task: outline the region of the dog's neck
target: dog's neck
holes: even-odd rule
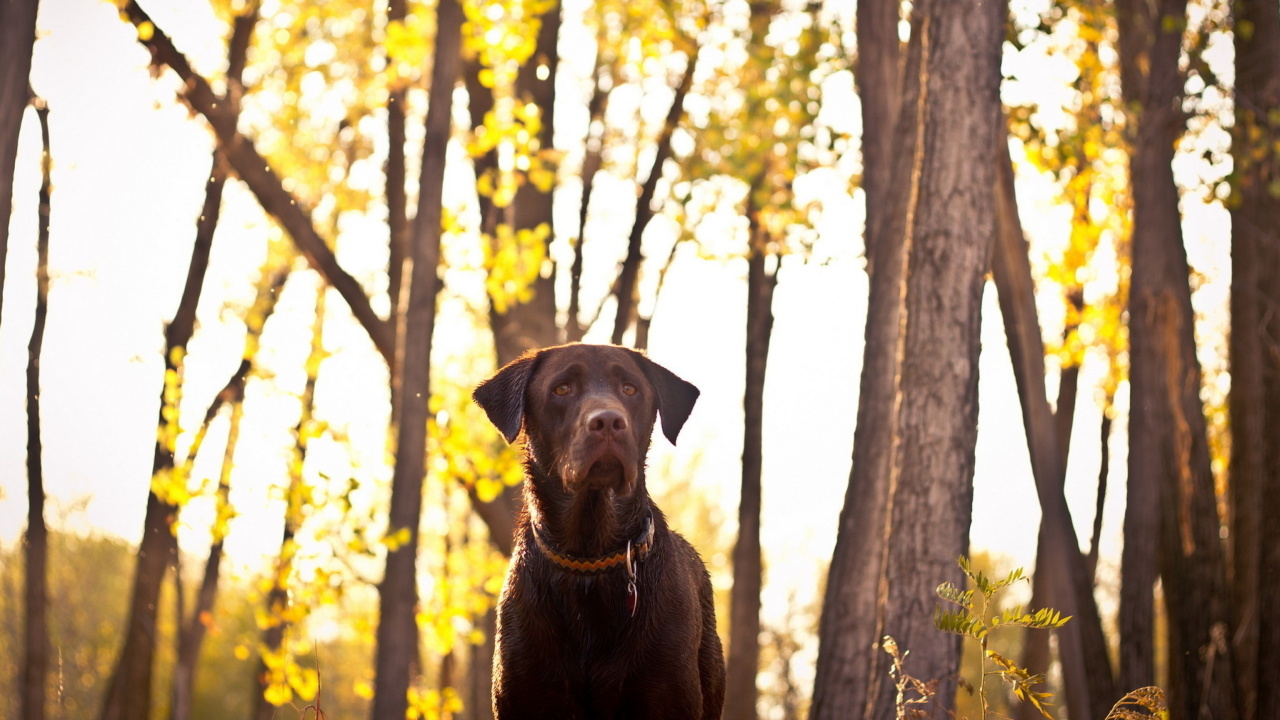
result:
[[[530,520],[547,539],[563,552],[582,557],[592,557],[615,553],[642,532],[651,511],[651,503],[646,492],[642,468],[632,492],[623,496],[611,488],[583,488],[574,493],[566,490],[561,479],[545,472],[532,461],[528,461],[524,494]]]

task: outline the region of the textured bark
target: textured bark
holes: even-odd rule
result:
[[[894,379],[896,375],[902,265],[902,226],[905,221],[908,182],[915,152],[918,87],[919,44],[912,44],[906,73],[907,91],[900,90],[898,29],[899,3],[894,0],[865,0],[857,5],[859,56],[856,75],[862,106],[863,189],[866,199],[865,251],[870,281],[863,360],[852,462],[820,619],[819,644],[811,717],[815,720],[832,720],[864,716],[884,675],[883,653],[878,650],[881,631],[879,594],[886,521],[888,471],[892,437]],[[899,118],[898,95],[904,111]],[[896,227],[890,227],[890,219],[897,218]]]
[[[387,554],[384,577],[379,587],[380,607],[375,666],[377,686],[370,717],[374,719],[405,717],[411,665],[418,655],[416,560],[425,468],[426,429],[430,391],[430,359],[437,297],[440,284],[438,273],[442,227],[442,196],[447,144],[450,139],[452,95],[460,75],[462,8],[456,0],[441,0],[437,6],[437,40],[432,72],[417,212],[411,237],[408,300],[404,313],[403,361],[401,365],[400,400],[401,415],[397,431],[395,468],[393,472],[388,533],[409,529],[409,540]]]
[[[33,326],[28,347],[28,365],[26,374],[28,498],[29,502],[27,525],[24,537],[25,555],[25,656],[22,674],[22,720],[42,720],[45,716],[45,690],[49,653],[47,573],[48,555],[48,533],[44,518],[44,500],[40,400],[40,361],[47,315],[49,281],[48,276],[48,255],[51,183],[50,171],[51,161],[47,105],[40,101],[36,106],[42,135],[42,182],[39,192],[39,224],[37,242],[37,296]]]
[[[1000,3],[975,4],[946,0],[926,2],[918,40],[922,48],[919,131],[904,245],[903,329],[897,348],[901,362],[895,402],[898,406],[889,487],[889,526],[883,576],[886,582],[884,632],[911,652],[909,672],[925,681],[938,681],[936,717],[944,717],[953,708],[959,659],[960,637],[939,633],[933,625],[934,589],[942,581],[963,582],[954,558],[967,553],[977,427],[981,297],[996,224],[993,192],[995,164],[990,159],[999,119],[999,65],[1004,13]],[[894,688],[882,686],[872,717],[895,718]]]
[[[1093,595],[1092,576],[1080,551],[1070,512],[1063,493],[1069,417],[1062,416],[1074,406],[1074,374],[1063,373],[1069,399],[1054,417],[1046,397],[1044,351],[1037,315],[1028,246],[1019,221],[1014,190],[1014,174],[1002,121],[993,148],[996,170],[995,196],[998,218],[998,230],[992,266],[1022,410],[1032,468],[1042,512],[1035,588],[1046,596],[1042,601],[1075,620],[1056,631],[1065,684],[1066,705],[1072,717],[1104,717],[1115,699],[1105,637]]]
[[[1238,0],[1233,4],[1236,58],[1234,155],[1238,204],[1233,208],[1230,359],[1232,386],[1229,402],[1232,435],[1229,490],[1231,559],[1234,633],[1232,637],[1240,715],[1246,720],[1280,716],[1280,689],[1267,680],[1266,670],[1280,664],[1280,623],[1264,610],[1280,604],[1280,533],[1263,520],[1263,509],[1280,502],[1280,456],[1274,439],[1280,436],[1280,319],[1280,287],[1273,270],[1280,262],[1280,196],[1268,185],[1280,179],[1280,159],[1271,148],[1280,137],[1280,122],[1269,116],[1280,104],[1280,7],[1265,0]]]
[[[763,573],[760,539],[763,397],[769,346],[773,322],[772,299],[777,280],[776,269],[768,270],[768,239],[753,209],[749,209],[751,244],[748,257],[746,359],[744,402],[744,436],[740,506],[738,510],[738,534],[732,554],[734,580],[730,598],[727,669],[724,714],[725,720],[754,720],[757,716],[757,676],[759,667],[760,601]]]
[[[0,0],[0,310],[2,305],[14,176],[20,129],[29,95],[29,76],[35,33],[38,0]]]
[[[1121,26],[1122,60],[1146,55],[1141,96],[1130,85],[1123,88],[1136,134],[1129,164],[1134,204],[1129,322],[1131,407],[1128,502],[1125,521],[1121,613],[1122,680],[1128,685],[1149,684],[1151,677],[1150,586],[1158,562],[1168,616],[1168,693],[1172,720],[1206,717],[1229,719],[1237,716],[1229,643],[1230,629],[1224,557],[1200,391],[1200,370],[1196,355],[1186,253],[1183,245],[1177,192],[1171,168],[1175,143],[1184,126],[1180,105],[1182,81],[1178,66],[1186,1],[1164,0],[1153,8],[1125,3],[1130,26],[1150,29],[1150,46],[1133,46],[1141,32],[1126,37]]]
[[[697,53],[688,60],[680,83],[677,88],[660,134],[656,141],[656,153],[648,175],[637,198],[634,220],[629,237],[627,253],[615,286],[616,310],[611,342],[615,344],[622,344],[624,335],[635,319],[636,291],[642,259],[641,244],[643,234],[654,214],[653,202],[658,182],[661,178],[664,164],[671,155],[671,138],[684,113],[684,102],[692,85],[692,80],[697,61]]]

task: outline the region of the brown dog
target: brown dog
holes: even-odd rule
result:
[[[645,489],[645,459],[657,415],[661,415],[663,433],[674,443],[699,394],[697,388],[635,351],[622,347],[573,344],[531,352],[509,364],[477,388],[473,396],[510,443],[523,431],[526,474],[524,488],[525,510],[518,519],[511,565],[499,601],[492,702],[497,720],[544,718],[560,720],[668,718],[716,720],[720,717],[724,693],[724,666],[708,572],[690,543],[670,529]]]

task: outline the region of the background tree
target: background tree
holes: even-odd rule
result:
[[[1280,363],[1276,351],[1280,328],[1274,308],[1280,305],[1280,284],[1268,270],[1280,262],[1280,236],[1280,156],[1274,147],[1280,132],[1275,110],[1280,104],[1280,15],[1273,3],[1245,1],[1233,3],[1236,72],[1235,85],[1235,127],[1232,138],[1235,167],[1230,205],[1232,212],[1232,267],[1230,357],[1231,388],[1230,399],[1231,450],[1229,491],[1232,610],[1232,649],[1240,716],[1246,720],[1268,717],[1280,711],[1280,692],[1264,675],[1280,656],[1280,625],[1266,611],[1280,595],[1276,580],[1280,557],[1275,548],[1280,542],[1272,523],[1263,522],[1263,509],[1280,498],[1280,458],[1273,439],[1280,433]]]
[[[1236,709],[1229,642],[1230,626],[1224,555],[1200,389],[1200,365],[1196,354],[1187,262],[1172,166],[1175,144],[1185,124],[1181,103],[1184,78],[1177,65],[1186,23],[1186,3],[1169,0],[1152,6],[1123,2],[1117,4],[1121,78],[1132,137],[1130,172],[1133,194],[1132,275],[1129,306],[1131,408],[1128,501],[1126,506],[1121,615],[1121,685],[1127,688],[1153,684],[1153,585],[1158,567],[1168,614],[1169,702],[1173,718],[1194,718],[1204,711],[1215,717],[1234,717]]]
[[[45,717],[46,687],[49,653],[47,577],[48,553],[48,533],[44,513],[45,498],[40,403],[40,362],[47,317],[48,295],[48,255],[51,190],[50,168],[52,163],[47,106],[38,99],[35,104],[40,123],[42,142],[42,182],[39,193],[39,224],[37,246],[37,297],[34,321],[28,348],[27,389],[28,436],[27,441],[28,500],[27,528],[24,534],[26,582],[25,608],[26,612],[26,635],[23,677],[23,720],[41,720]]]
[[[912,651],[914,674],[938,682],[942,710],[953,706],[959,644],[932,633],[932,608],[923,604],[938,578],[952,578],[954,557],[967,551],[975,437],[979,311],[984,275],[995,228],[993,163],[989,161],[999,114],[999,52],[1004,13],[998,5],[973,9],[960,3],[934,2],[921,7],[910,44],[918,48],[919,100],[913,125],[918,138],[912,151],[912,173],[896,179],[909,189],[902,250],[906,262],[900,309],[906,320],[896,348],[902,363],[898,382],[888,506],[888,547],[884,569],[887,591],[883,631]],[[894,717],[893,691],[886,686],[877,697],[875,717]]]

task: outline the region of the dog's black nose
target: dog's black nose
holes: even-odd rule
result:
[[[627,430],[628,424],[626,417],[618,411],[609,409],[603,409],[592,412],[587,419],[587,429],[592,435],[615,436]]]

